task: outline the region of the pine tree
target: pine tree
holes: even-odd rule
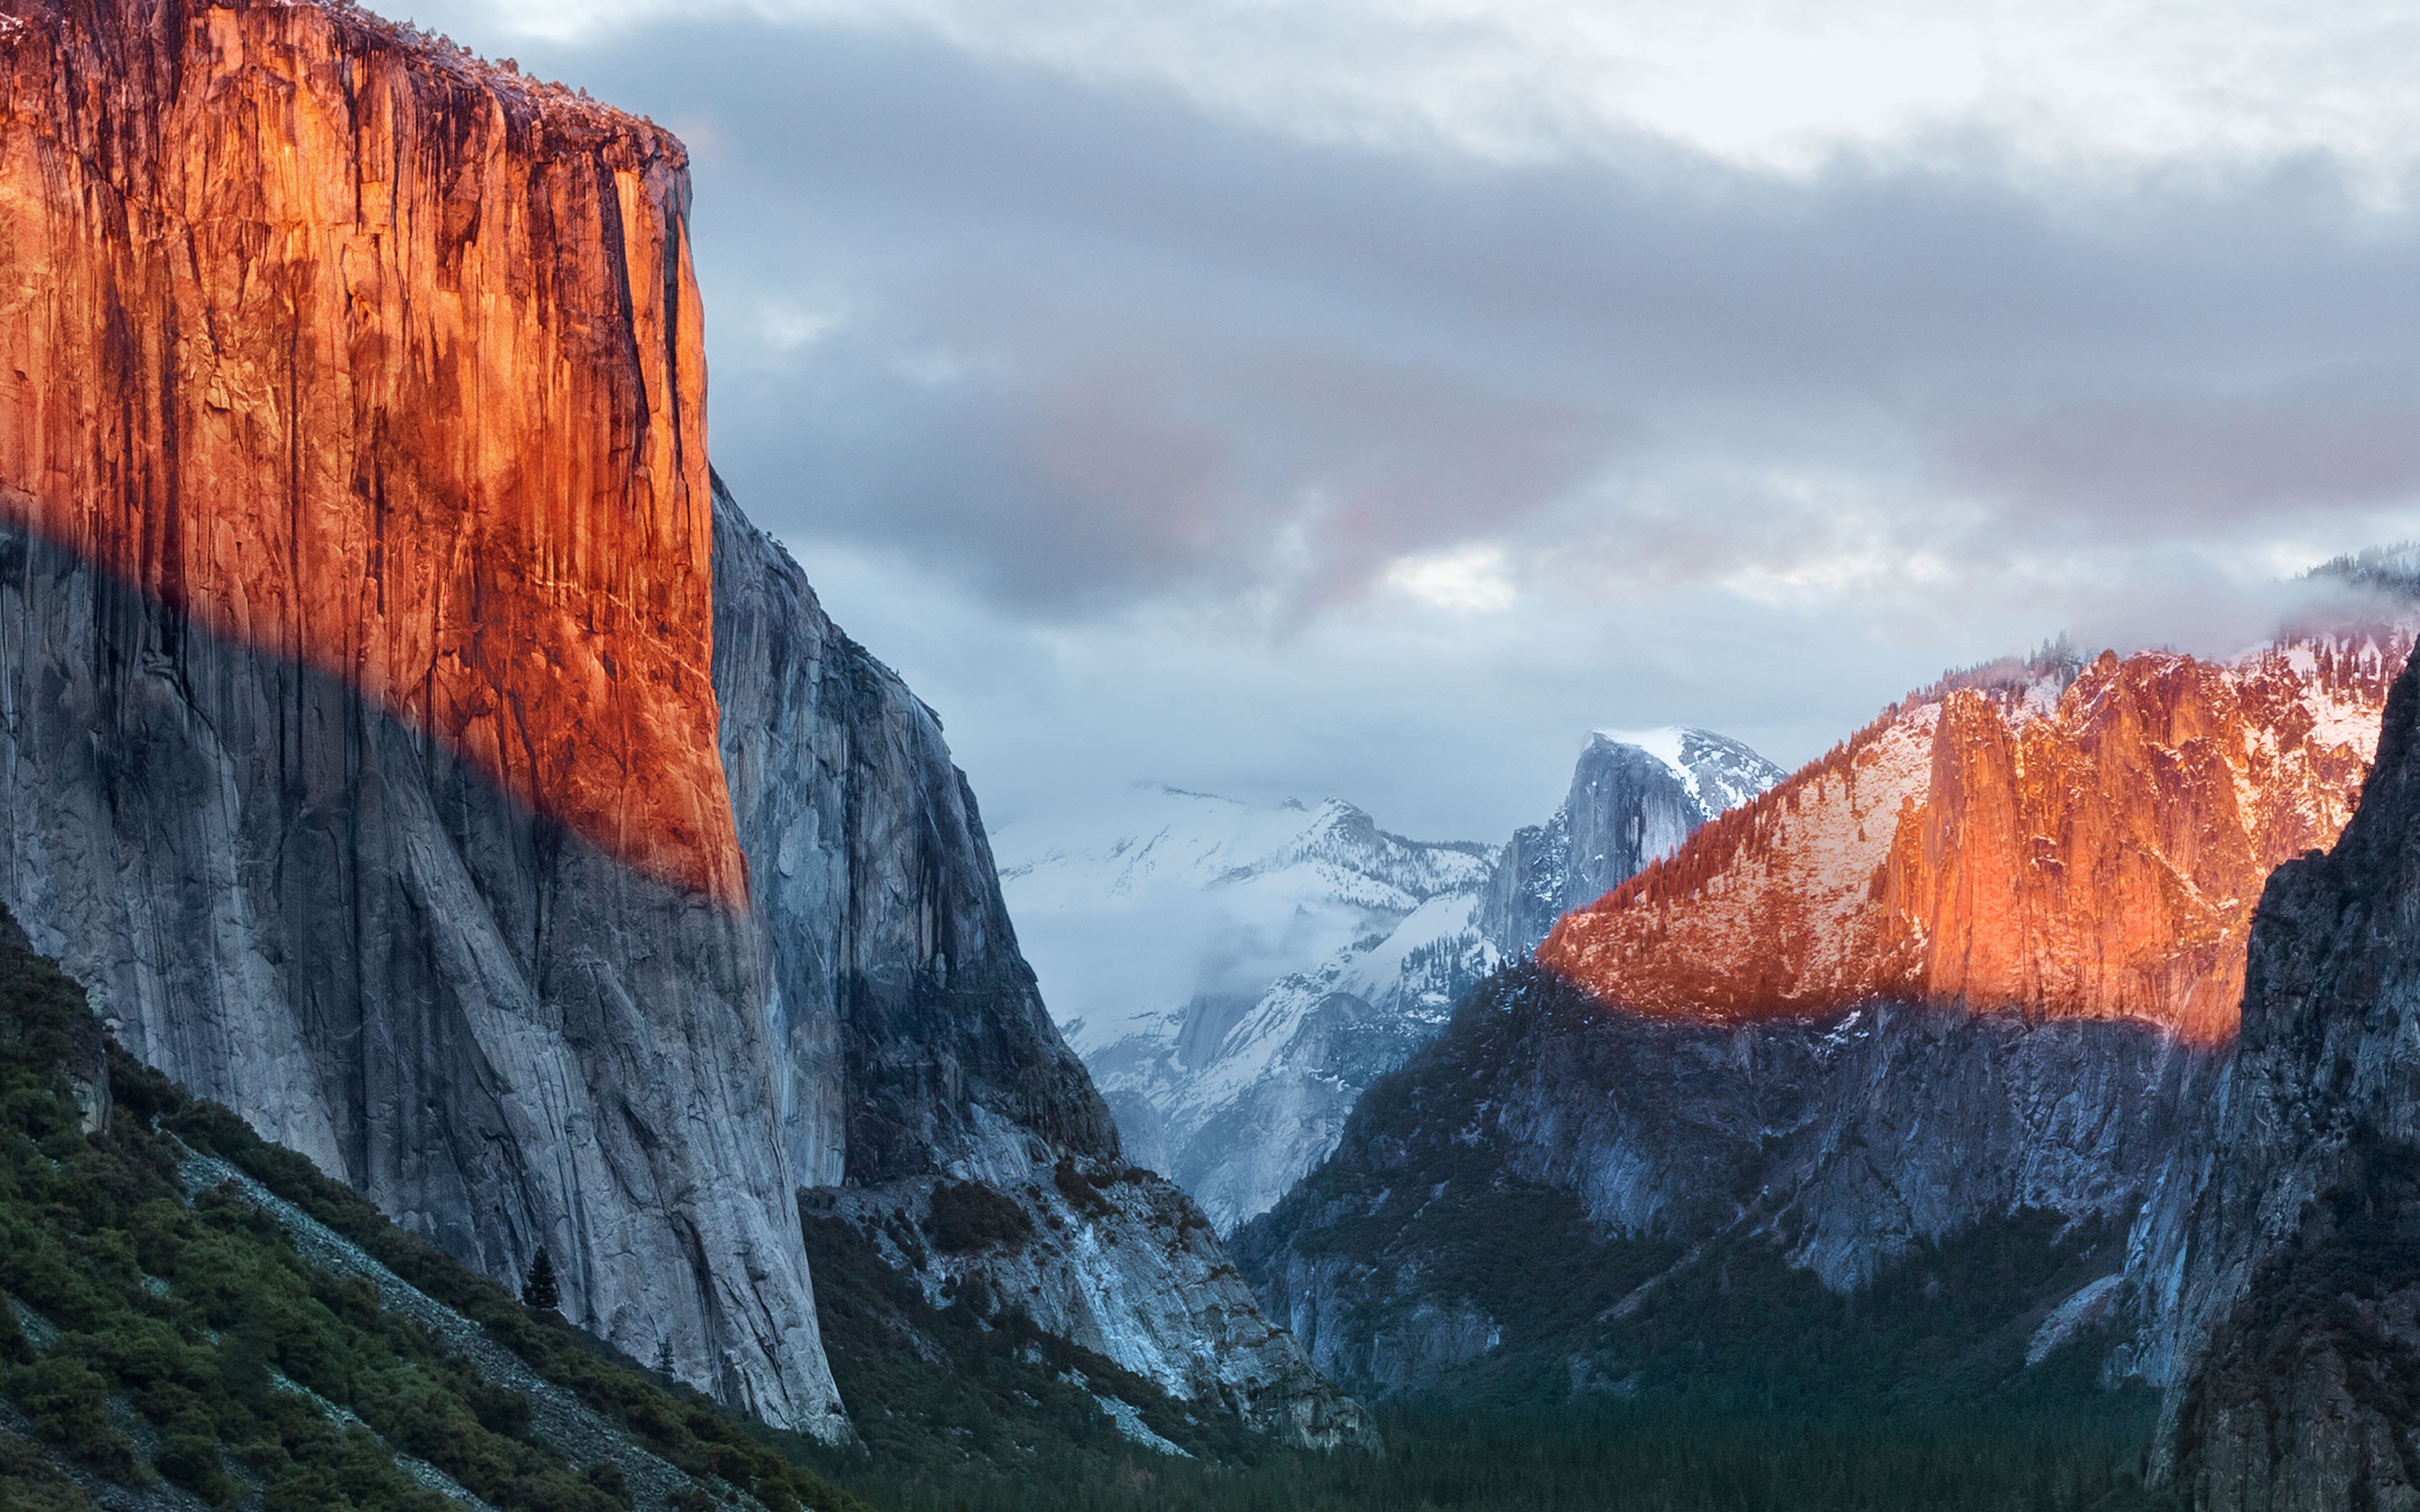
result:
[[[536,1252],[521,1290],[521,1302],[525,1308],[539,1313],[552,1312],[558,1307],[559,1290],[554,1267],[548,1251],[542,1245]]]

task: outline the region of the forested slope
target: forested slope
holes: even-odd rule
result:
[[[768,1508],[861,1506],[697,1395],[619,1359],[550,1313],[529,1313],[509,1294],[385,1222],[367,1202],[213,1104],[192,1099],[108,1043],[76,983],[29,950],[14,924],[0,915],[0,1504],[211,1506],[294,1509],[494,1507],[504,1512],[609,1512],[615,1507],[701,1507],[742,1491]]]

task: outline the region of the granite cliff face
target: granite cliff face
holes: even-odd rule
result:
[[[545,1246],[573,1320],[781,1427],[847,1433],[819,1337],[798,1199],[804,1185],[867,1211],[913,1210],[945,1181],[985,1183],[1041,1211],[1062,1168],[1114,1181],[1124,1170],[1109,1114],[1050,1025],[1008,925],[978,814],[930,711],[824,617],[798,567],[718,493],[705,462],[700,334],[679,146],[650,127],[339,4],[0,1],[0,900],[82,980],[131,1050],[299,1149],[472,1265],[511,1282]],[[1027,1311],[1179,1395],[1311,1443],[1357,1442],[1367,1424],[1263,1318],[1185,1199],[1147,1176],[1082,1221],[1115,1263],[1039,1245],[1017,1261]]]
[[[2270,879],[2252,929],[2240,1041],[2210,1119],[2180,1160],[2175,1193],[2145,1232],[2135,1270],[2156,1304],[2152,1349],[2168,1356],[2168,1390],[2155,1463],[2196,1506],[2248,1512],[2420,1505],[2420,1403],[2412,1394],[2420,1363],[2420,1095],[2412,1073],[2420,1046],[2420,669],[2407,669],[2394,688],[2376,761],[2359,810],[2333,851],[2288,863]]]
[[[804,1185],[883,1181],[981,1164],[1004,1144],[1043,1150],[1108,1159],[1117,1152],[1115,1126],[1079,1063],[1052,1026],[1010,924],[972,793],[951,761],[939,720],[898,677],[830,624],[798,564],[718,490],[714,664],[725,764],[775,984],[773,1025],[783,1045],[783,1119],[791,1162]]]
[[[657,879],[736,903],[744,889],[715,742],[706,562],[712,525],[704,435],[702,316],[688,259],[686,154],[667,133],[349,9],[308,4],[175,5],[163,0],[10,0],[0,53],[8,82],[0,134],[0,506],[9,518],[222,638],[336,678],[520,803]]]
[[[1709,826],[1676,855],[1555,928],[1538,959],[1608,999],[1652,1013],[1737,1019],[1828,1013],[1880,996],[2021,1008],[2048,1016],[2144,1019],[2207,1044],[2232,1035],[2250,911],[2271,869],[2337,834],[2357,800],[2388,685],[2411,651],[2410,633],[2397,630],[2286,643],[2226,664],[2165,653],[1994,670],[1957,679],[1897,707],[1786,782]]]
[[[781,1424],[841,1433],[768,1087],[767,989],[715,742],[699,352],[679,148],[654,130],[471,61],[357,12],[316,6],[133,4],[12,5],[1,34],[0,484],[0,768],[7,793],[0,887],[39,948],[68,963],[137,1054],[298,1149],[489,1274],[516,1277],[541,1244],[558,1259],[566,1313],[643,1359],[668,1348],[680,1374]]]

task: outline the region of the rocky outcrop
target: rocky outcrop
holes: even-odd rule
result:
[[[81,976],[131,1050],[302,1151],[488,1274],[515,1279],[540,1245],[558,1260],[565,1312],[615,1343],[783,1426],[845,1432],[824,1361],[771,1100],[765,979],[714,737],[697,331],[679,148],[660,132],[337,6],[79,4],[13,6],[0,34],[0,479],[10,522],[0,541],[0,891],[39,946]]]
[[[939,719],[891,671],[830,624],[799,565],[717,489],[715,671],[733,801],[775,984],[773,1024],[783,1047],[782,1109],[792,1163],[805,1185],[873,1181],[1002,1165],[1021,1178],[1028,1160],[1115,1155],[1115,1125],[1084,1071],[1052,1026],[1011,926],[972,793],[951,760]]]
[[[1498,858],[1481,912],[1481,929],[1508,959],[1535,949],[1565,913],[1590,905],[1652,863],[1669,856],[1705,823],[1770,788],[1788,774],[1740,742],[1702,729],[1669,729],[1637,733],[1595,732],[1578,758],[1567,799],[1545,825],[1518,829]]]
[[[1196,1206],[1160,1177],[1125,1165],[1110,1112],[1049,1019],[1012,929],[974,797],[951,760],[939,720],[896,676],[830,623],[798,564],[719,494],[716,548],[716,671],[725,756],[759,923],[772,959],[774,1035],[785,1047],[782,1108],[792,1163],[809,1182],[808,1211],[886,1235],[928,1229],[937,1191],[976,1185],[1019,1215],[1002,1223],[1016,1239],[956,1253],[881,1239],[882,1257],[915,1279],[938,1307],[965,1292],[1018,1306],[1039,1325],[1107,1358],[1182,1400],[1234,1412],[1253,1427],[1316,1447],[1372,1442],[1362,1411],[1315,1372],[1292,1337],[1269,1325]]]
[[[2420,1505],[2420,1407],[2410,1383],[2420,1377],[2420,1093],[2412,1073],[2420,1037],[2420,668],[2397,681],[2362,805],[2333,850],[2283,866],[2269,882],[2252,928],[2240,1041],[2204,1135],[2187,1153],[2162,1223],[2149,1225],[2136,1272],[2160,1306],[2152,1346],[2168,1353],[2170,1383],[2155,1462],[2197,1506],[2255,1511]]]
[[[1196,1204],[1166,1180],[1140,1168],[1063,1157],[1025,1166],[1013,1180],[996,1160],[981,1179],[980,1189],[1007,1207],[990,1231],[953,1242],[936,1207],[967,1200],[966,1187],[950,1181],[901,1181],[815,1190],[801,1196],[810,1216],[843,1219],[873,1238],[881,1259],[915,1283],[932,1306],[970,1305],[988,1317],[1013,1306],[1043,1328],[1120,1365],[1179,1401],[1204,1411],[1232,1412],[1248,1426],[1293,1443],[1321,1449],[1376,1447],[1376,1428],[1360,1405],[1316,1372],[1295,1337],[1272,1324]]]
[[[2167,653],[2102,656],[2082,669],[2054,662],[1966,674],[1897,707],[1780,786],[1709,825],[1675,855],[1557,926],[1538,959],[1606,997],[1654,1014],[1736,1019],[1829,1013],[1884,995],[2076,1017],[2145,1019],[2208,1044],[2233,1034],[2246,928],[2263,879],[2281,861],[2332,841],[2352,810],[2375,740],[2386,687],[2412,650],[2408,629],[2296,640],[2225,664]]]
[[[2217,1058],[2145,1025],[2039,1021],[1884,1003],[1822,1022],[1690,1025],[1605,1008],[1587,993],[1532,966],[1504,973],[1473,996],[1450,1031],[1363,1099],[1337,1155],[1233,1242],[1271,1312],[1297,1334],[1322,1366],[1356,1387],[1393,1394],[1438,1389],[1515,1350],[1581,1379],[1621,1380],[1646,1362],[1599,1356],[1606,1319],[1625,1316],[1716,1243],[1759,1245],[1843,1292],[1917,1247],[2020,1212],[2052,1213],[2064,1227],[2126,1228],[2157,1181],[2181,1129],[2214,1077]],[[1474,1264],[1473,1248],[1499,1242],[1507,1195],[1526,1192],[1541,1230],[1564,1212],[1563,1251],[1603,1253],[1601,1272],[1628,1277],[1598,1301],[1559,1295],[1548,1307],[1524,1296],[1522,1268]]]

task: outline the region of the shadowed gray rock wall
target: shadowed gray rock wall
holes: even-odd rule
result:
[[[717,488],[715,673],[726,768],[776,993],[769,1021],[785,1053],[780,1099],[790,1162],[814,1184],[811,1207],[883,1233],[893,1217],[922,1224],[939,1180],[975,1180],[1019,1204],[1032,1220],[1031,1241],[970,1257],[884,1245],[883,1254],[944,1306],[969,1274],[981,1272],[986,1295],[1014,1299],[1041,1326],[1097,1351],[1182,1398],[1204,1402],[1294,1442],[1326,1446],[1373,1441],[1362,1410],[1318,1375],[1290,1335],[1270,1326],[1192,1201],[1159,1177],[1124,1165],[1110,1112],[1051,1022],[1015,940],[974,798],[951,760],[939,720],[898,677],[830,624],[798,564]]]
[[[12,532],[0,537],[0,892],[39,949],[60,958],[134,1053],[309,1156],[468,1264],[511,1283],[541,1244],[558,1259],[566,1314],[644,1360],[668,1346],[677,1373],[772,1421],[830,1436],[845,1430],[821,1347],[791,1196],[794,1179],[773,1115],[768,985],[750,919],[644,878],[503,795],[430,740],[337,683],[275,655],[222,640],[41,542]]]
[[[1292,1327],[1322,1366],[1353,1386],[1392,1393],[1435,1389],[1497,1347],[1508,1319],[1491,1315],[1488,1298],[1430,1281],[1450,1271],[1454,1182],[1500,1179],[1571,1195],[1606,1239],[1665,1239],[1688,1248],[1721,1237],[1761,1236],[1836,1291],[1856,1287],[1914,1246],[2027,1208],[2127,1227],[2154,1189],[2190,1110],[2205,1096],[2219,1062],[2144,1025],[2059,1022],[1887,1004],[1821,1025],[1685,1026],[1609,1010],[1542,969],[1522,966],[1481,988],[1446,1034],[1364,1098],[1336,1156],[1233,1242],[1270,1312]],[[1576,1333],[1566,1345],[1579,1358],[1591,1341]]]
[[[809,1185],[923,1175],[1004,1153],[1113,1157],[1118,1148],[1111,1116],[1045,1011],[1032,974],[1018,952],[972,794],[951,760],[939,719],[898,677],[829,621],[799,566],[717,490],[715,671],[726,772],[778,995],[773,1018],[785,1047],[783,1102],[791,1159]]]
[[[2168,1199],[2144,1234],[2136,1273],[2154,1321],[2146,1353],[2163,1361],[2168,1387],[2152,1466],[2195,1505],[2242,1512],[2420,1506],[2420,662],[2391,691],[2378,756],[2359,808],[2333,852],[2290,862],[2271,875],[2251,931],[2242,1034],[2211,1117],[2180,1155]]]

